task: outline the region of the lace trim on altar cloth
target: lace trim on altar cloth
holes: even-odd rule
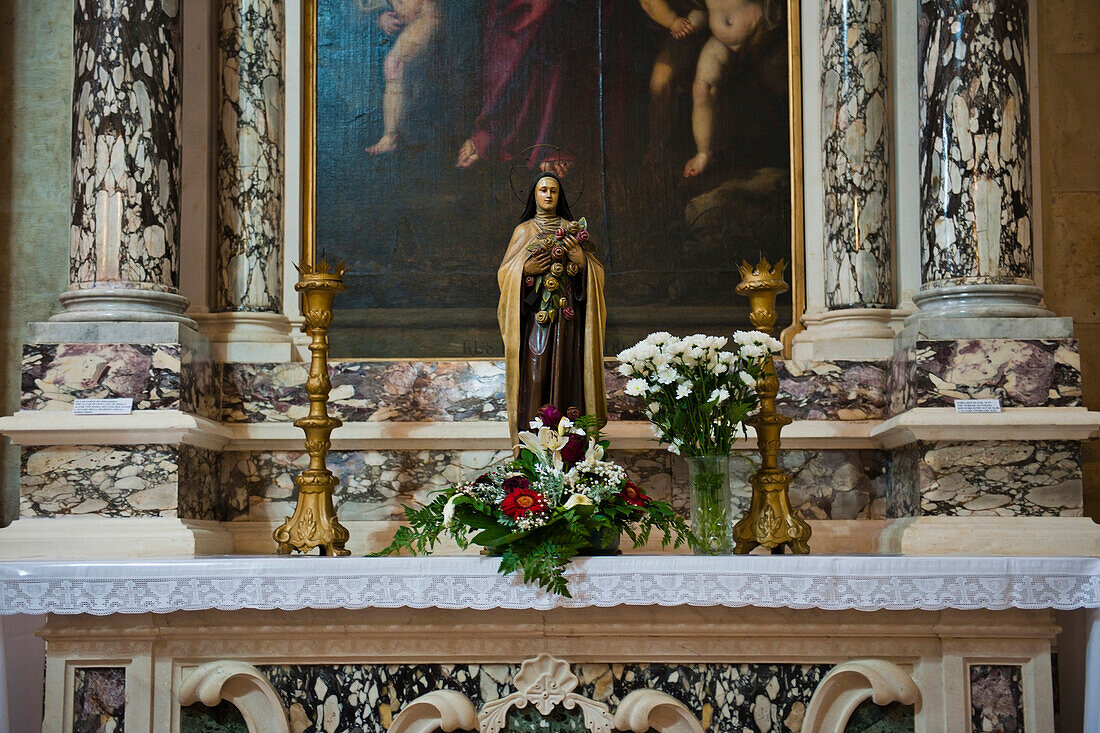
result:
[[[347,608],[547,609],[628,605],[816,608],[825,610],[1064,609],[1100,607],[1100,558],[872,556],[625,556],[578,560],[567,574],[573,599],[552,596],[524,584],[515,575],[498,575],[496,559],[473,557],[396,558],[227,557],[153,561],[16,561],[0,563],[0,614],[97,614],[254,609],[283,610]]]

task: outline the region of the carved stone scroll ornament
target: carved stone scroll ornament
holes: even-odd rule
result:
[[[844,733],[850,718],[860,704],[869,699],[881,707],[896,701],[906,705],[918,705],[921,698],[920,691],[910,674],[902,668],[886,660],[868,659],[843,663],[832,669],[821,682],[808,705],[802,727],[802,733]]]
[[[436,730],[448,731],[477,729],[481,733],[498,733],[506,727],[509,712],[532,706],[545,717],[559,706],[567,710],[581,709],[586,729],[595,733],[609,733],[614,730],[642,733],[655,729],[664,733],[702,733],[701,724],[681,702],[662,692],[651,690],[638,690],[627,695],[613,718],[606,705],[575,693],[579,680],[571,671],[568,663],[545,653],[523,662],[514,682],[517,691],[505,697],[486,703],[475,717],[472,703],[461,692],[437,691],[421,696],[403,708],[389,729],[389,733],[430,733]]]
[[[240,711],[249,731],[253,733],[290,733],[287,717],[277,693],[265,676],[255,666],[239,661],[216,661],[199,665],[183,679],[179,689],[179,703],[184,706],[200,703],[212,707],[223,701],[228,701]]]

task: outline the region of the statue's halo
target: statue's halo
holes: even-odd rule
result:
[[[565,197],[571,209],[573,208],[583,195],[585,187],[585,171],[578,158],[567,149],[560,146],[549,144],[536,144],[529,147],[520,152],[516,162],[509,167],[509,180],[512,193],[518,201],[526,204],[532,171],[538,170],[537,158],[541,157],[544,162],[556,158],[566,158],[573,161],[572,169],[566,178],[571,184],[579,174],[580,184],[575,195]],[[535,154],[544,149],[551,152],[543,157]]]

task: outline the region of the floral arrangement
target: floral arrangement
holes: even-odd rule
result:
[[[756,384],[765,375],[771,354],[781,351],[781,342],[758,331],[738,331],[732,336],[736,349],[725,349],[730,339],[699,334],[679,339],[666,332],[658,332],[618,354],[620,374],[629,377],[625,392],[644,401],[644,413],[653,425],[654,433],[673,453],[687,456],[691,493],[691,524],[694,551],[703,554],[720,554],[730,551],[733,523],[728,471],[731,447],[738,434],[745,434],[744,423],[758,403]]]
[[[782,350],[782,344],[771,336],[757,331],[738,331],[732,336],[736,349],[725,350],[730,339],[699,334],[679,339],[666,332],[653,333],[642,341],[618,354],[620,373],[628,378],[625,393],[642,399],[646,405],[644,412],[653,425],[655,435],[671,452],[688,456],[728,455],[739,432],[744,435],[744,422],[757,405],[756,384],[764,375],[769,356]]]
[[[646,544],[654,527],[663,533],[662,546],[678,547],[692,539],[685,522],[667,503],[652,499],[628,478],[624,468],[603,458],[608,444],[601,436],[596,418],[588,415],[571,420],[549,404],[540,410],[529,431],[520,432],[519,456],[467,482],[447,488],[423,508],[404,507],[409,525],[398,529],[390,545],[377,554],[383,555],[406,551],[416,554],[430,553],[443,533],[450,535],[462,549],[474,544],[484,547],[489,554],[500,554],[500,573],[522,571],[524,582],[533,582],[553,593],[570,596],[563,573],[571,559],[590,548],[617,551],[619,534],[630,536],[636,548]]]
[[[525,279],[525,285],[535,288],[538,307],[536,322],[545,325],[552,323],[559,315],[566,320],[572,320],[576,315],[566,294],[572,289],[571,281],[580,271],[579,266],[568,260],[563,240],[571,235],[585,251],[594,251],[594,244],[587,229],[586,217],[576,221],[563,223],[556,231],[544,233],[527,247],[528,251],[534,253],[540,250],[549,253],[551,259],[550,272],[538,275],[528,275]]]

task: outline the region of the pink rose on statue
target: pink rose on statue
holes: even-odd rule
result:
[[[571,306],[567,306],[562,309],[562,315],[565,320],[572,320],[575,316],[575,311]]]
[[[556,231],[554,235],[555,239],[559,240],[563,239],[566,234],[566,230],[560,226]]]
[[[530,275],[525,278],[525,285],[529,287],[534,286],[535,282],[535,277]]]
[[[584,243],[586,242],[591,238],[587,229],[582,229],[576,234],[576,238],[579,243]]]

